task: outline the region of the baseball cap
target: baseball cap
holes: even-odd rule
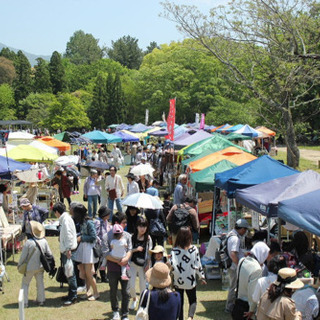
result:
[[[240,228],[244,228],[248,229],[250,226],[246,219],[238,219],[236,222],[236,227]]]

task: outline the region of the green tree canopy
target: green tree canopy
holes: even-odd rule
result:
[[[83,104],[82,104],[80,99],[73,95],[68,93],[61,93],[56,96],[57,102],[49,106],[48,111],[48,118],[44,120],[44,124],[47,128],[55,130],[60,129],[63,131],[67,130],[71,130],[90,127],[90,121],[87,115]]]
[[[0,87],[0,119],[3,120],[12,120],[16,119],[15,115],[14,104],[15,106],[14,92],[12,88],[7,84],[1,84]]]
[[[56,51],[54,51],[51,57],[49,65],[50,80],[52,85],[52,91],[55,95],[56,94],[63,91],[65,88],[65,72],[64,67],[62,63],[61,55]]]
[[[87,34],[81,30],[77,30],[72,36],[67,44],[65,56],[67,58],[73,63],[78,65],[81,64],[90,64],[102,58],[104,53],[102,49],[98,46],[99,39],[95,39],[92,34]]]
[[[39,93],[44,92],[52,92],[52,85],[50,80],[50,76],[48,64],[43,58],[37,58],[37,65],[33,68],[35,69],[34,80],[34,91]]]
[[[1,56],[8,59],[12,61],[15,61],[16,57],[17,59],[17,54],[13,51],[6,47],[7,48],[2,48],[2,50],[0,52],[0,56]]]
[[[15,69],[13,61],[10,60],[2,56],[0,56],[0,84],[7,83],[11,85],[16,75]]]
[[[130,69],[139,69],[142,60],[143,54],[142,49],[139,48],[138,43],[138,39],[132,37],[128,35],[129,36],[124,36],[117,40],[112,42],[112,47],[107,49],[107,53],[109,58],[116,61],[120,62],[124,66]]]

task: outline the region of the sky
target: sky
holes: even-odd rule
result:
[[[183,40],[184,36],[178,32],[174,23],[159,16],[163,10],[159,0],[0,0],[0,42],[8,46],[38,55],[51,55],[54,50],[64,54],[68,41],[75,31],[80,30],[93,35],[99,41],[99,45],[110,47],[112,42],[126,35],[139,39],[140,48],[145,49],[151,41],[155,41],[160,44]],[[203,13],[208,13],[210,8],[226,3],[226,0],[168,0],[177,4],[196,5]]]

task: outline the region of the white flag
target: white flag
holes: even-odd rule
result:
[[[149,115],[149,111],[150,110],[146,109],[145,120],[145,125],[147,126],[148,125]]]

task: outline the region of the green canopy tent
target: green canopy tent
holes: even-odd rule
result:
[[[203,140],[199,142],[195,143],[180,150],[179,153],[180,156],[187,156],[185,155],[195,156],[199,155],[207,151],[207,150],[212,152],[211,153],[217,152],[217,151],[225,149],[225,148],[233,146],[246,152],[249,152],[246,149],[234,144],[230,141],[220,134],[216,133],[214,133],[212,137]]]
[[[239,141],[245,140],[249,140],[253,139],[251,137],[236,133],[231,133],[227,135],[226,134],[225,138],[230,141],[238,140]]]
[[[58,140],[60,141],[67,142],[71,142],[70,135],[69,137],[69,132],[65,131],[54,135],[53,137]]]
[[[227,160],[223,160],[219,162],[200,171],[193,173],[190,174],[190,180],[191,184],[197,192],[214,191],[215,179],[215,174],[229,170],[235,167],[237,167],[237,165]]]

